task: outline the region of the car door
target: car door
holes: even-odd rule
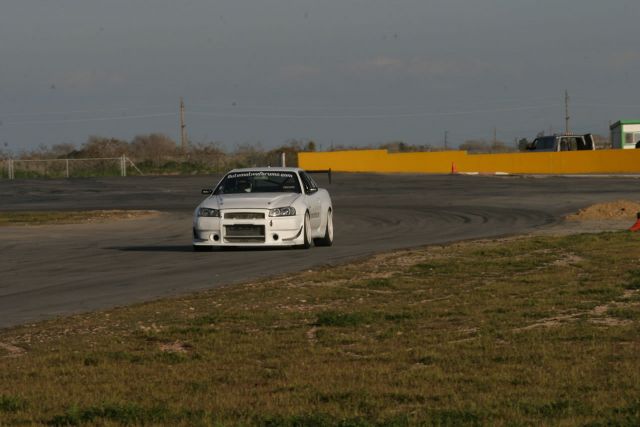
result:
[[[321,224],[321,201],[317,185],[313,179],[309,175],[302,171],[300,175],[303,184],[305,196],[307,199],[307,205],[309,208],[311,227],[315,230],[319,229]]]

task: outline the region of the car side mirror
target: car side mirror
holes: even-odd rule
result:
[[[213,191],[212,189],[202,189],[201,192],[201,194],[206,195],[210,195],[214,192]]]
[[[318,188],[310,188],[305,191],[309,194],[315,194],[318,190]]]

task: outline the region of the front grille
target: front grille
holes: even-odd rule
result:
[[[265,242],[265,225],[237,224],[235,225],[225,225],[225,240],[229,242]]]
[[[225,213],[224,216],[225,219],[239,219],[243,220],[258,219],[262,219],[266,218],[264,213],[255,212],[231,212],[229,213]]]

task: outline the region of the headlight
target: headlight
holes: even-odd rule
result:
[[[268,212],[270,217],[291,216],[295,216],[296,212],[294,208],[292,207],[284,207],[282,208],[278,208],[272,209]]]
[[[220,212],[218,209],[204,208],[199,208],[198,212],[198,216],[201,217],[220,217]]]

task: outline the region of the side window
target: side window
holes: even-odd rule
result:
[[[541,138],[536,138],[533,143],[533,149],[538,150],[554,150],[555,148],[555,137],[539,137]]]
[[[309,193],[310,190],[317,190],[317,186],[313,180],[304,172],[300,172],[300,176],[304,187],[305,193]]]
[[[565,137],[560,139],[560,151],[576,151],[579,149],[578,142],[578,138],[574,137]]]
[[[317,184],[310,175],[307,174],[307,178],[309,179],[311,185],[311,189],[312,188],[317,190],[318,189],[318,185]]]
[[[567,138],[564,138],[560,139],[560,150],[558,151],[569,151],[570,149],[569,142]]]

